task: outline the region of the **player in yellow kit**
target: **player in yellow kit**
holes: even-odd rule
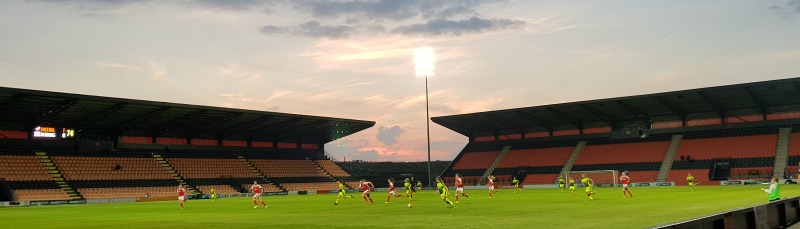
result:
[[[575,196],[577,195],[576,190],[575,181],[570,175],[569,180],[569,189],[571,193]]]
[[[448,198],[449,192],[448,188],[447,187],[442,180],[441,177],[436,177],[437,185],[436,183],[438,191],[442,200],[454,208],[456,208],[456,205]]]
[[[694,176],[689,173],[688,175],[687,173],[687,179],[686,177],[688,185],[690,188],[692,192],[694,189]]]
[[[564,177],[560,176],[558,178],[559,189],[563,192],[565,189],[565,181]]]
[[[591,196],[595,194],[592,190],[592,186],[594,186],[595,182],[584,173],[583,175],[582,173],[582,177],[581,181],[585,187],[585,191],[590,200],[594,200],[595,199]]]
[[[215,203],[215,201],[217,194],[214,188],[213,187],[210,191],[210,192],[212,203]]]
[[[345,185],[340,181],[338,181],[338,190],[339,188],[337,199],[334,205],[338,205],[340,198],[353,198],[353,196],[352,195],[346,196],[345,193]]]
[[[406,195],[409,199],[409,203],[408,206],[410,207],[412,206],[414,190],[410,181],[409,178],[405,178],[404,183],[404,187],[406,190]]]

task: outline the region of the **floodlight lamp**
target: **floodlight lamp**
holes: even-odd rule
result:
[[[416,77],[432,77],[434,74],[434,66],[435,56],[433,50],[430,48],[425,47],[423,48],[419,48],[414,51],[414,55],[415,73]]]

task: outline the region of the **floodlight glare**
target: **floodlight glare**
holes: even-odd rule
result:
[[[419,48],[414,51],[414,55],[415,73],[416,77],[432,77],[434,74],[434,66],[435,56],[433,50],[430,48],[425,47],[423,48]]]

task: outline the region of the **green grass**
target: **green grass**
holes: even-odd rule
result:
[[[567,192],[550,189],[528,189],[514,195],[511,190],[502,190],[489,200],[486,190],[466,190],[472,197],[463,199],[456,209],[452,209],[442,202],[432,190],[416,194],[413,209],[406,208],[407,198],[392,198],[392,204],[385,204],[387,192],[373,192],[375,205],[366,205],[356,192],[352,194],[357,198],[342,200],[338,206],[333,205],[336,196],[332,194],[297,196],[274,196],[264,197],[270,208],[252,209],[252,201],[248,198],[219,199],[214,205],[208,200],[193,200],[186,203],[186,209],[180,209],[176,201],[136,203],[63,205],[0,208],[0,219],[3,228],[265,228],[351,228],[367,227],[388,228],[495,228],[499,225],[522,228],[640,228],[660,225],[767,202],[765,193],[758,189],[765,186],[699,186],[693,193],[686,187],[638,187],[631,189],[636,198],[623,199],[619,188],[596,188],[597,200],[591,201],[584,195],[573,196]],[[782,197],[800,196],[800,185],[782,185]]]

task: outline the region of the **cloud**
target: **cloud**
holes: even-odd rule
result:
[[[518,29],[525,26],[526,22],[521,20],[503,19],[483,19],[477,16],[476,16],[463,20],[456,20],[438,19],[422,24],[417,24],[406,26],[397,27],[391,32],[406,35],[424,35],[428,36],[449,35],[459,36],[465,34],[488,32],[507,29]]]
[[[152,77],[157,80],[161,80],[166,79],[167,71],[165,65],[152,62],[148,63],[150,64],[152,71]]]
[[[773,10],[777,12],[782,16],[787,17],[792,15],[796,13],[800,13],[800,0],[791,0],[782,5],[773,5],[769,7],[772,11]]]
[[[401,134],[405,132],[400,126],[394,125],[396,126],[388,127],[382,127],[384,126],[379,127],[377,136],[376,136],[379,141],[383,143],[387,146],[391,146],[397,143],[397,139]]]
[[[279,98],[283,96],[288,95],[294,93],[294,91],[288,90],[281,90],[273,92],[266,100],[269,101],[271,101]]]
[[[479,8],[485,5],[508,2],[501,0],[464,0],[460,1],[442,0],[352,0],[346,1],[308,0],[288,1],[292,6],[290,10],[294,10],[299,14],[307,14],[311,17],[325,22],[330,25],[322,25],[316,20],[309,21],[296,26],[267,25],[259,28],[262,33],[272,35],[276,34],[334,39],[348,38],[354,35],[361,34],[379,35],[396,34],[407,36],[438,36],[472,34],[508,29],[522,28],[528,22],[521,20],[499,18],[495,19],[483,19],[477,16],[468,15],[480,15]]]
[[[263,26],[258,30],[262,33],[267,34],[277,34],[312,37],[317,38],[342,39],[347,38],[358,31],[355,27],[343,25],[333,26],[322,25],[319,21],[309,21],[295,26],[288,27],[276,26]]]
[[[96,61],[95,63],[101,67],[106,68],[114,69],[118,69],[128,71],[143,71],[142,67],[134,65],[130,65],[110,62]]]
[[[74,7],[77,9],[87,11],[100,11],[114,9],[139,4],[147,4],[151,2],[160,4],[165,3],[177,3],[190,6],[198,6],[204,8],[227,10],[238,11],[251,9],[260,6],[265,6],[270,3],[276,3],[279,1],[271,0],[199,0],[177,1],[170,2],[166,1],[142,0],[32,0],[36,1],[65,5]]]
[[[264,0],[196,0],[191,2],[196,5],[204,7],[217,9],[238,11],[243,10],[247,10],[257,6],[265,5],[266,1]]]
[[[369,150],[365,151],[359,151],[353,154],[352,159],[362,160],[367,161],[377,161],[380,157],[381,152],[374,150]]]
[[[129,5],[140,4],[150,2],[153,0],[38,0],[44,2],[55,4],[70,5],[83,10],[96,10],[117,8]]]
[[[492,0],[462,0],[458,1],[444,0],[382,0],[372,1],[355,0],[351,1],[293,1],[294,8],[303,11],[310,13],[313,17],[324,18],[334,18],[342,16],[357,17],[368,20],[390,20],[399,21],[418,17],[427,18],[444,18],[457,15],[470,14],[475,14],[481,5],[497,3],[506,1]]]

